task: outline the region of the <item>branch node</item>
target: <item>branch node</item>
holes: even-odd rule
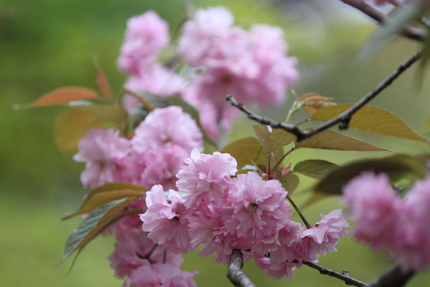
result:
[[[234,249],[231,254],[230,257],[227,276],[230,281],[236,286],[241,287],[256,287],[256,286],[251,280],[246,273],[241,270],[244,265],[243,256],[242,252],[238,249]]]

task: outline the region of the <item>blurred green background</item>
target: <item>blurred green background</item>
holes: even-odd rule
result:
[[[181,1],[167,0],[91,0],[0,0],[0,224],[0,286],[121,286],[122,281],[114,278],[106,258],[113,250],[113,240],[109,238],[98,238],[83,251],[71,272],[67,275],[71,259],[50,274],[60,260],[67,235],[79,224],[79,219],[59,222],[66,212],[76,210],[85,192],[78,179],[83,166],[72,161],[72,154],[62,154],[57,151],[54,142],[54,119],[64,109],[60,107],[23,110],[13,110],[12,105],[30,102],[47,92],[61,86],[84,86],[96,89],[93,55],[98,57],[109,79],[114,91],[118,93],[125,78],[117,69],[116,62],[127,19],[152,8],[170,23],[172,32],[184,18]],[[355,102],[394,70],[401,62],[418,49],[418,44],[405,40],[397,40],[363,66],[354,65],[354,58],[376,27],[365,17],[335,1],[269,1],[256,0],[228,1],[194,0],[195,7],[222,5],[229,7],[235,15],[237,23],[247,28],[253,23],[265,23],[282,26],[290,48],[290,55],[298,56],[301,79],[294,91],[299,95],[312,91],[334,99],[340,103]],[[430,86],[426,77],[421,88],[416,87],[416,69],[411,69],[370,104],[392,111],[416,129],[424,124],[430,116],[429,97]],[[339,252],[321,258],[322,265],[340,272],[346,268],[353,277],[366,282],[377,276],[390,265],[383,254],[371,254],[367,247],[355,244],[348,237],[339,244]],[[244,267],[258,286],[345,286],[341,281],[325,276],[305,266],[295,272],[295,278],[291,283],[285,280],[275,281],[254,268],[251,261]],[[199,286],[232,286],[225,277],[226,267],[213,262],[213,257],[201,259],[193,252],[185,256],[184,270],[199,270],[196,280]],[[305,157],[328,159],[341,163],[354,159],[387,154],[322,152],[305,149],[295,153],[290,160],[294,163]],[[375,144],[401,152],[416,153],[428,151],[428,146],[418,143],[367,136],[362,133],[347,131],[355,136],[364,137]],[[304,211],[311,220],[318,220],[318,214],[340,207],[335,199],[328,199]],[[250,134],[252,123],[244,119],[236,125],[232,138]],[[271,111],[261,112],[282,121],[286,114],[287,107],[278,107]],[[422,282],[430,279],[426,273],[413,278],[409,286],[422,286]],[[297,192],[298,200],[307,196]]]

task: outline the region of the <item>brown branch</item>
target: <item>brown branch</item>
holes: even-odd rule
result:
[[[401,287],[405,285],[415,274],[413,271],[404,272],[397,266],[392,266],[384,275],[377,279],[372,282],[369,286],[370,287]]]
[[[382,13],[376,9],[366,3],[362,0],[339,0],[346,4],[360,11],[376,21],[382,25],[388,21],[388,19],[385,14]],[[427,33],[422,30],[421,29],[409,26],[405,26],[400,32],[401,35],[412,40],[423,41],[427,37]]]
[[[236,286],[241,287],[256,287],[256,286],[250,279],[245,272],[241,271],[244,264],[243,260],[243,256],[242,252],[238,249],[234,249],[230,257],[227,276],[232,283]]]
[[[345,271],[341,274],[321,266],[312,262],[306,261],[302,261],[303,264],[308,266],[317,270],[322,274],[337,278],[345,282],[346,285],[350,285],[360,287],[366,287],[370,285],[368,285],[364,283],[349,276],[350,275],[346,272],[345,274]]]
[[[340,122],[339,129],[348,129],[351,118],[356,112],[379,94],[399,76],[421,57],[421,52],[417,52],[403,63],[389,76],[385,79],[374,89],[363,97],[347,110],[334,118],[312,129],[306,130],[302,130],[297,127],[297,125],[288,124],[281,122],[277,122],[271,119],[260,116],[252,112],[235,100],[233,96],[229,95],[225,98],[229,103],[244,112],[250,119],[272,127],[282,129],[293,134],[297,137],[297,141],[303,140],[334,126]]]

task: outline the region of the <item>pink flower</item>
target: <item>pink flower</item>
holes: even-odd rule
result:
[[[204,203],[206,205],[213,203],[215,208],[223,206],[225,204],[227,197],[227,193],[232,181],[231,176],[235,175],[237,171],[237,162],[231,155],[224,153],[214,152],[213,155],[201,154],[197,148],[195,147],[191,153],[191,158],[186,159],[184,167],[178,172],[177,176],[178,180],[177,185],[178,189],[189,193],[184,198],[186,207],[197,206]]]
[[[246,174],[239,174],[235,183],[231,189],[229,199],[222,216],[223,216],[228,233],[230,235],[240,238],[241,242],[245,247],[244,249],[252,249],[252,251],[263,255],[276,248],[279,244],[278,237],[278,233],[288,222],[292,214],[291,209],[286,199],[287,193],[279,181],[275,180],[264,181],[257,173],[250,172]]]
[[[176,175],[184,164],[184,160],[187,156],[187,154],[183,149],[178,146],[169,146],[162,148],[155,148],[149,149],[144,153],[139,156],[138,161],[145,165],[140,175],[139,185],[150,188],[154,185],[158,184],[162,185],[164,189],[170,189],[175,188],[177,179]]]
[[[252,42],[251,51],[253,59],[259,68],[259,74],[254,83],[254,95],[251,97],[263,108],[268,108],[285,103],[286,98],[286,90],[297,83],[299,75],[296,69],[297,59],[293,57],[286,57],[287,47],[283,37],[283,31],[277,26],[261,25],[255,25],[251,28]]]
[[[155,63],[141,67],[139,75],[132,75],[124,85],[125,88],[132,91],[141,92],[146,92],[161,96],[172,96],[181,95],[186,85],[185,80],[171,70]],[[139,101],[134,96],[126,94],[124,98],[124,105],[127,111],[139,106]]]
[[[146,202],[148,208],[146,212],[140,215],[140,219],[143,221],[142,228],[143,230],[149,233],[148,237],[158,244],[163,246],[167,251],[175,253],[187,253],[190,249],[190,243],[191,239],[188,230],[188,212],[183,203],[183,199],[175,190],[169,190],[169,196],[170,202],[168,202],[165,196],[164,191],[161,185],[156,185],[147,193]]]
[[[168,26],[167,22],[163,20],[153,11],[147,11],[144,14],[130,18],[127,23],[127,28],[124,42],[121,48],[121,53],[118,62],[119,67],[130,74],[139,75],[141,66],[154,62],[159,52],[169,41]]]
[[[322,219],[310,228],[304,229],[301,235],[301,239],[296,247],[296,259],[302,261],[300,260],[314,261],[318,259],[317,253],[324,255],[328,252],[335,252],[338,250],[334,247],[340,241],[340,237],[344,237],[348,232],[344,229],[349,226],[349,225],[342,215],[342,210],[338,209],[331,212],[327,215],[321,214]]]
[[[89,130],[85,138],[81,139],[78,145],[78,153],[72,158],[76,161],[81,162],[86,162],[85,170],[81,174],[81,181],[84,186],[89,186],[93,188],[109,182],[114,182],[119,180],[129,158],[131,151],[130,145],[127,139],[119,137],[119,132],[111,128],[109,129],[98,129],[94,128]]]
[[[199,272],[195,271],[191,273],[182,271],[176,266],[173,266],[169,264],[155,264],[157,265],[143,266],[134,271],[126,281],[125,284],[130,285],[130,287],[158,287],[162,286],[169,287],[197,287],[197,286],[192,277]]]
[[[216,263],[222,263],[227,265],[233,249],[236,248],[240,249],[244,246],[238,246],[237,243],[238,242],[234,236],[228,234],[225,225],[225,223],[221,215],[219,210],[214,211],[204,205],[200,205],[189,218],[189,230],[191,239],[191,246],[193,250],[201,244],[206,244],[200,249],[199,254],[201,257],[205,257],[215,252],[215,259]]]
[[[194,19],[185,23],[183,33],[179,40],[179,51],[191,66],[197,66],[206,65],[208,60],[215,60],[227,58],[234,58],[240,55],[245,49],[248,41],[246,32],[239,28],[232,26],[234,21],[233,16],[230,11],[223,7],[215,7],[206,9],[197,9]]]
[[[265,256],[257,254],[253,254],[248,252],[244,253],[244,258],[248,259],[249,258],[254,258],[256,266],[272,277],[276,280],[282,279],[283,277],[287,277],[289,281],[293,279],[293,271],[297,268],[301,268],[301,263],[294,263],[289,261],[277,262],[272,262],[271,259]]]
[[[203,71],[190,79],[190,86],[183,92],[183,97],[197,108],[200,113],[200,121],[210,137],[217,139],[225,130],[230,128],[232,121],[240,115],[239,111],[225,101],[225,96],[231,94],[243,105],[255,101],[263,108],[267,108],[284,103],[286,96],[286,89],[297,83],[298,73],[295,67],[297,63],[296,58],[286,57],[287,47],[283,39],[283,31],[279,28],[266,25],[256,25],[248,32],[232,26],[233,22],[232,14],[226,8],[217,7],[204,10],[197,10],[196,19],[185,24],[183,34],[179,42],[179,50],[190,66],[201,66]]]
[[[141,229],[134,229],[131,233],[126,236],[121,236],[116,238],[115,251],[109,257],[110,262],[110,267],[115,270],[115,276],[118,278],[123,278],[130,275],[132,272],[142,266],[147,266],[153,264],[162,264],[164,259],[164,249],[161,247],[157,247],[153,241],[147,237],[147,233],[142,231]],[[183,261],[182,256],[171,253],[167,253],[166,258],[166,262],[173,266],[179,267]]]
[[[430,178],[428,175],[425,179],[416,183],[407,194],[398,211],[400,220],[397,223],[397,229],[393,231],[393,236],[391,244],[387,246],[389,256],[397,263],[401,266],[404,271],[413,270],[418,272],[426,270],[430,264],[430,232],[429,228],[430,222]]]
[[[150,148],[165,148],[174,145],[181,147],[187,154],[194,148],[202,149],[203,143],[203,137],[194,119],[193,120],[189,114],[183,112],[181,108],[176,106],[170,106],[162,109],[156,109],[149,114],[145,119],[135,130],[135,134],[131,142],[133,149],[139,153],[143,153]]]
[[[388,176],[384,174],[376,175],[370,172],[365,172],[351,180],[343,189],[343,195],[340,200],[344,203],[348,205],[348,213],[349,217],[357,222],[353,232],[354,237],[358,240],[368,243],[376,250],[383,248],[390,244],[393,240],[393,233],[396,229],[399,222],[399,215],[397,209],[400,202],[392,188]]]

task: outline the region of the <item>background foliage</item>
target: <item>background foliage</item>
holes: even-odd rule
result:
[[[0,4],[0,203],[0,252],[0,280],[3,286],[120,286],[122,282],[114,278],[106,257],[113,251],[113,241],[109,238],[100,238],[89,245],[81,255],[71,273],[65,277],[69,267],[67,263],[54,272],[47,275],[59,262],[66,237],[79,224],[79,219],[59,222],[65,211],[75,211],[86,192],[79,183],[79,174],[83,166],[72,161],[72,154],[61,154],[55,148],[53,123],[61,108],[44,108],[16,111],[11,108],[15,104],[31,102],[46,92],[62,86],[85,86],[96,89],[93,55],[98,57],[110,81],[114,91],[118,93],[125,78],[117,69],[116,62],[127,19],[150,9],[155,10],[171,24],[171,32],[184,19],[181,1],[167,0],[90,1],[76,0],[3,0]],[[224,5],[231,9],[240,25],[247,27],[256,22],[283,26],[290,48],[290,54],[299,57],[301,80],[295,91],[299,96],[308,92],[316,92],[324,96],[333,97],[340,103],[352,103],[369,91],[418,48],[417,44],[404,40],[398,40],[365,65],[356,66],[352,60],[376,27],[364,17],[345,7],[338,1],[275,1],[286,3],[281,9],[272,6],[273,2],[253,0],[239,1],[222,1],[202,0],[193,2],[197,6]],[[411,69],[374,101],[370,104],[389,110],[405,120],[414,128],[424,125],[429,117],[428,103],[430,87],[425,78],[422,88],[416,88],[416,69]],[[339,246],[339,252],[321,258],[321,265],[340,271],[345,268],[355,277],[363,281],[369,281],[389,266],[383,254],[370,254],[366,247],[355,245],[347,237]],[[342,282],[319,274],[314,270],[304,267],[295,272],[295,280],[290,282],[272,280],[248,264],[244,268],[258,286],[343,286]],[[195,277],[199,286],[231,286],[225,277],[226,267],[214,264],[212,258],[198,259],[195,254],[188,254],[183,268],[190,270],[198,269],[200,273]],[[354,158],[374,156],[375,153],[359,153],[317,152],[302,148],[291,159],[293,164],[305,156],[317,159],[337,159],[337,163],[343,163]],[[407,141],[383,139],[369,136],[367,140],[381,147],[414,154],[429,150],[425,144]],[[319,212],[329,212],[337,203],[335,199],[328,199],[304,211],[306,215],[316,221]],[[245,119],[238,123],[231,137],[239,138],[252,133],[252,123]],[[279,107],[272,111],[261,112],[281,121],[286,115],[286,107]],[[413,279],[409,286],[419,286],[429,275],[423,274]],[[348,130],[349,135],[363,135]],[[377,152],[382,157],[387,152]],[[303,200],[308,196],[302,191]]]

